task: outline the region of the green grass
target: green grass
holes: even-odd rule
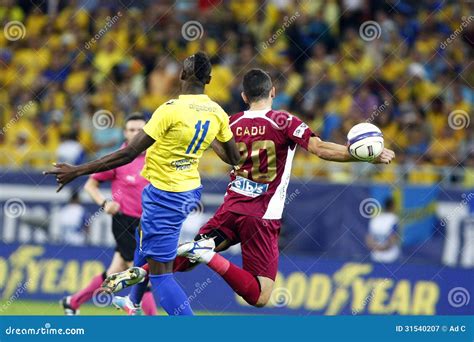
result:
[[[59,304],[59,301],[45,301],[23,300],[18,300],[11,303],[4,301],[0,301],[0,316],[5,315],[13,315],[26,316],[31,315],[42,316],[40,315],[49,316],[55,316],[64,315],[62,308]],[[103,307],[98,307],[92,304],[83,304],[80,309],[80,315],[84,316],[113,316],[126,315],[123,311],[115,309],[113,306]],[[216,313],[205,311],[193,311],[197,315],[242,315],[226,312]],[[157,314],[160,315],[168,315],[159,306]]]
[[[9,304],[5,301],[0,301],[0,315],[63,315],[63,311],[58,302],[52,301],[34,301],[22,300],[20,301],[15,301]],[[92,304],[86,304],[81,306],[80,311],[80,315],[89,315],[93,316],[106,315],[125,315],[125,313],[112,307],[97,307]],[[165,314],[163,310],[158,310],[158,314]]]

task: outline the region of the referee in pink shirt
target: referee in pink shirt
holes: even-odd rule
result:
[[[106,213],[112,216],[112,230],[116,243],[116,249],[111,263],[107,271],[94,277],[86,287],[73,295],[62,299],[61,304],[66,315],[79,315],[79,306],[92,298],[96,290],[100,288],[102,283],[108,275],[125,270],[132,266],[136,245],[135,232],[139,224],[142,212],[141,199],[142,190],[149,182],[140,175],[146,155],[143,153],[130,163],[115,169],[91,175],[86,183],[84,188],[96,203],[101,206]],[[142,114],[134,114],[127,117],[125,121],[124,135],[125,141],[123,147],[144,127],[146,120]],[[150,316],[156,314],[156,306],[151,293],[147,292],[142,303],[143,311]],[[101,182],[111,181],[112,199],[105,198],[99,188]]]

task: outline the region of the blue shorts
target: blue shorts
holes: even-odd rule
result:
[[[143,209],[140,226],[141,226],[139,249],[142,257],[149,258],[161,262],[168,262],[174,260],[176,256],[179,238],[182,225],[189,213],[196,210],[200,205],[201,193],[201,187],[185,192],[171,192],[160,190],[150,184],[144,188],[142,195],[142,205]]]

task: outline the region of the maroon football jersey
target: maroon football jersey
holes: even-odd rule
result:
[[[230,173],[231,180],[225,196],[223,205],[227,210],[241,214],[255,216],[266,219],[280,219],[284,207],[287,189],[289,183],[293,158],[298,144],[307,150],[310,137],[314,135],[310,128],[298,118],[288,113],[266,109],[267,110],[247,111],[230,116],[230,126],[240,151],[241,157],[238,167]]]

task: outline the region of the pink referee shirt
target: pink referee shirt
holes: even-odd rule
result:
[[[130,163],[112,170],[102,172],[91,175],[92,178],[100,182],[107,181],[111,181],[112,199],[120,204],[120,212],[128,216],[137,217],[141,217],[142,212],[141,199],[142,191],[147,184],[148,186],[148,181],[140,175],[142,169],[144,165],[145,158],[145,154],[142,153]],[[121,146],[124,147],[125,143]]]

